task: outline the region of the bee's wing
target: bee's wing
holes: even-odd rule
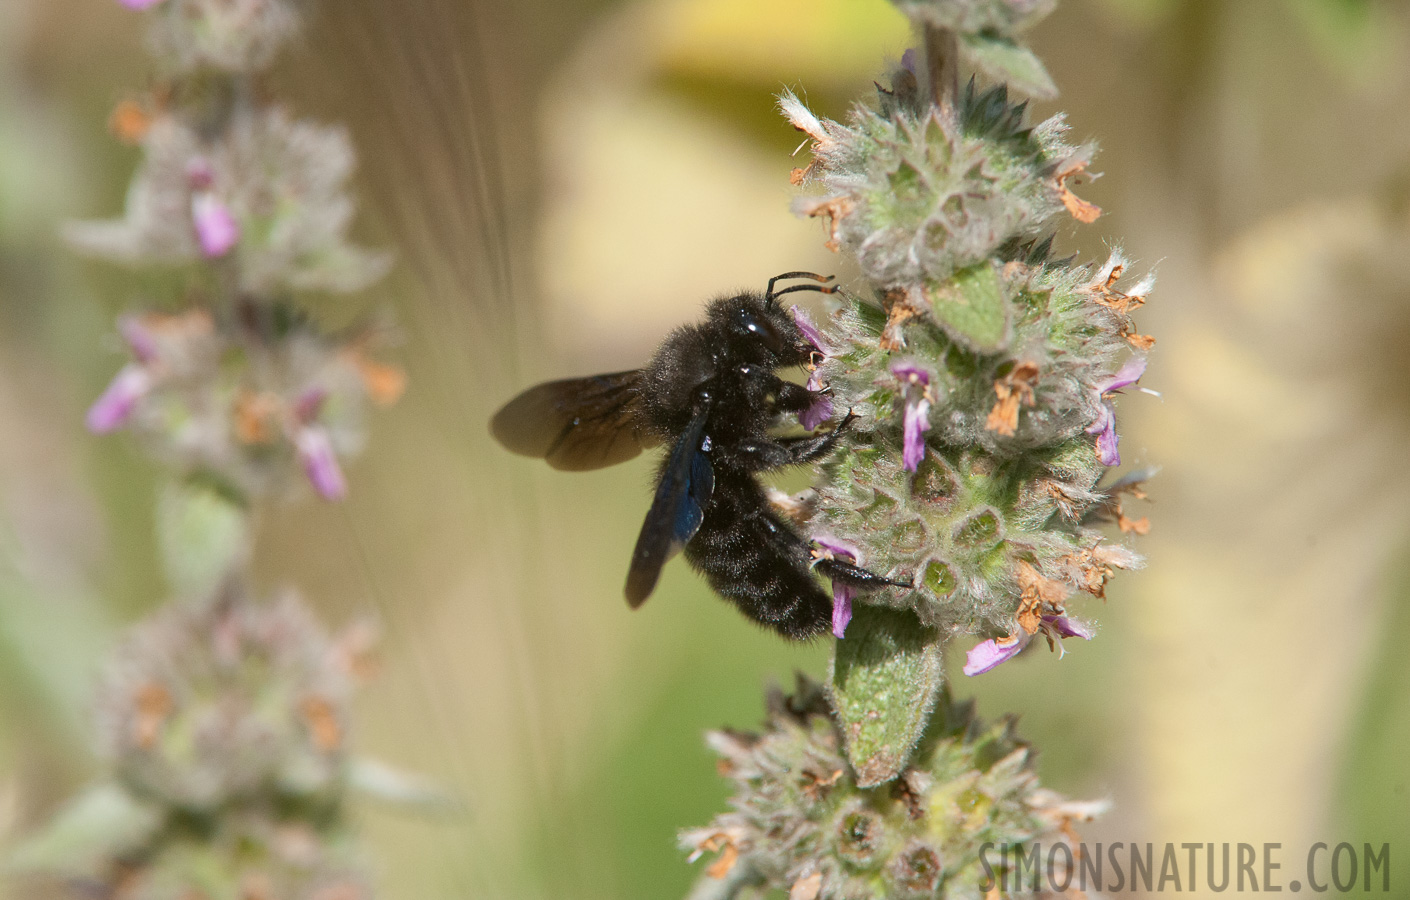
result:
[[[652,505],[643,523],[633,555],[625,590],[626,597],[632,609],[640,606],[653,591],[665,563],[683,548],[700,527],[704,516],[704,508],[714,489],[714,472],[708,456],[701,448],[707,415],[703,410],[697,413],[674,447],[662,471]]]
[[[500,443],[514,453],[545,459],[554,469],[580,471],[608,466],[630,459],[655,442],[642,425],[639,369],[582,378],[546,382],[523,392],[498,411],[491,421],[491,432]]]

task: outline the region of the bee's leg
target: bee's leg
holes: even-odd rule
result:
[[[794,452],[784,441],[767,437],[762,437],[756,440],[745,442],[725,448],[721,447],[715,451],[719,458],[726,458],[751,472],[762,472],[787,466],[795,463]]]
[[[890,579],[859,566],[834,558],[823,558],[817,562],[814,568],[831,579],[862,590],[875,590],[885,586],[912,587],[914,583],[909,580],[903,581]]]
[[[813,391],[804,386],[775,377],[776,381],[771,387],[774,398],[774,409],[780,412],[801,412],[807,409],[823,397],[823,393],[819,391]]]
[[[910,588],[914,585],[911,580],[894,580],[833,556],[815,557],[812,544],[795,530],[779,523],[767,514],[759,516],[763,521],[765,538],[783,556],[794,559],[805,560],[810,567],[831,579],[864,591],[870,591],[889,586]]]
[[[725,448],[719,448],[716,453],[741,465],[749,471],[760,472],[815,460],[825,455],[833,448],[840,436],[858,416],[849,412],[832,431],[822,435],[785,438],[773,438],[765,436]]]
[[[777,443],[788,451],[792,457],[785,464],[798,464],[813,461],[822,457],[831,451],[840,437],[858,416],[850,411],[830,432],[815,436],[804,436],[778,439]]]

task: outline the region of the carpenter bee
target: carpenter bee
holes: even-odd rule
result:
[[[654,499],[640,530],[624,590],[630,607],[639,607],[653,591],[664,564],[680,550],[711,586],[753,620],[791,639],[806,639],[828,630],[833,604],[813,575],[814,570],[862,591],[899,583],[838,559],[815,559],[808,542],[772,506],[756,474],[824,458],[853,420],[851,412],[826,434],[778,438],[770,432],[786,414],[804,411],[823,395],[779,376],[777,370],[809,363],[817,351],[777,299],[800,289],[832,293],[831,277],[792,271],[769,280],[765,293],[744,292],[709,302],[703,322],[675,329],[644,369],[543,383],[516,396],[493,417],[490,430],[501,444],[515,453],[544,459],[555,469],[585,471],[621,462],[660,442],[672,446],[660,467]],[[798,278],[812,281],[775,290],[777,281]]]

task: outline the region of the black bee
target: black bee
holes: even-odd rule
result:
[[[791,639],[805,639],[828,630],[833,604],[812,574],[813,569],[858,589],[871,589],[898,583],[835,558],[814,559],[808,542],[773,509],[756,474],[825,457],[854,417],[849,413],[830,433],[776,438],[770,431],[785,414],[804,411],[823,395],[778,376],[777,369],[807,364],[816,351],[787,312],[776,304],[777,297],[797,290],[835,291],[822,276],[793,271],[770,279],[765,293],[747,292],[711,301],[702,323],[679,327],[665,340],[645,369],[544,383],[521,393],[493,416],[491,432],[509,451],[546,460],[553,468],[575,471],[599,468],[632,458],[647,446],[666,441],[672,448],[661,466],[653,502],[641,528],[626,582],[626,599],[634,609],[649,597],[667,560],[683,548],[688,562],[747,616]],[[774,290],[776,281],[801,277],[818,281]]]

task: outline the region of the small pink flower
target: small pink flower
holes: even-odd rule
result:
[[[973,647],[967,654],[966,663],[962,670],[964,674],[971,677],[988,671],[1017,655],[1025,648],[1032,636],[1019,629],[1017,634],[998,639],[987,640]],[[1050,642],[1070,637],[1078,637],[1089,641],[1095,633],[1090,625],[1065,616],[1043,615],[1038,629]]]
[[[812,320],[808,312],[801,307],[793,306],[789,310],[797,326],[804,337],[818,352],[824,355],[832,355],[833,348],[831,344]]]
[[[153,364],[158,356],[158,345],[156,337],[141,316],[125,315],[118,319],[118,332],[128,345],[137,361],[143,364]]]
[[[965,675],[972,676],[991,670],[1019,653],[1027,644],[1027,634],[1020,636],[1011,636],[1003,638],[987,640],[970,649],[967,654],[966,663],[962,670]]]
[[[294,440],[300,461],[310,482],[319,495],[328,501],[342,500],[347,494],[347,485],[327,433],[320,425],[307,425],[295,431]]]
[[[103,393],[94,403],[87,413],[86,424],[89,430],[96,434],[108,434],[124,426],[131,418],[140,400],[149,393],[153,385],[152,375],[145,367],[137,363],[129,363],[120,370]]]
[[[318,417],[327,398],[327,391],[320,387],[313,387],[305,390],[296,398],[293,409],[293,415],[300,426],[308,425]]]
[[[144,10],[163,2],[163,0],[118,0],[122,5],[130,9],[137,10]]]
[[[928,369],[909,363],[895,363],[890,368],[891,373],[902,382],[906,400],[903,418],[903,466],[907,471],[916,472],[925,454],[925,444],[924,433],[929,430],[930,388],[932,376]]]
[[[832,347],[804,309],[795,306],[790,308],[790,312],[803,336],[814,348],[817,353],[824,357],[830,355]],[[834,405],[830,397],[822,396],[798,414],[798,421],[803,428],[811,432],[824,422],[832,418],[834,411]],[[818,369],[815,365],[810,374],[806,387],[811,391],[820,391],[824,386]]]
[[[1114,375],[1100,380],[1093,386],[1098,410],[1097,418],[1086,428],[1087,434],[1097,434],[1096,449],[1099,460],[1106,466],[1115,466],[1120,464],[1114,409],[1106,396],[1134,383],[1144,374],[1147,363],[1145,358],[1133,357]]]
[[[209,191],[213,185],[215,178],[214,168],[207,157],[198,155],[188,160],[186,167],[186,175],[189,188],[194,192]]]
[[[798,420],[801,426],[811,432],[824,422],[832,418],[834,411],[834,405],[832,400],[828,395],[823,395],[798,414]],[[822,379],[815,370],[810,376],[806,386],[809,391],[820,391],[823,387]]]
[[[833,589],[834,605],[832,621],[834,635],[839,639],[844,638],[846,629],[852,617],[852,600],[855,594],[855,588],[833,580]],[[833,537],[824,535],[812,537],[813,542],[821,548],[824,554],[819,558],[841,558],[854,563],[860,563],[860,550],[853,544]]]
[[[227,205],[211,191],[201,191],[192,195],[191,206],[193,223],[202,253],[206,258],[218,258],[228,253],[240,240],[240,226]]]

